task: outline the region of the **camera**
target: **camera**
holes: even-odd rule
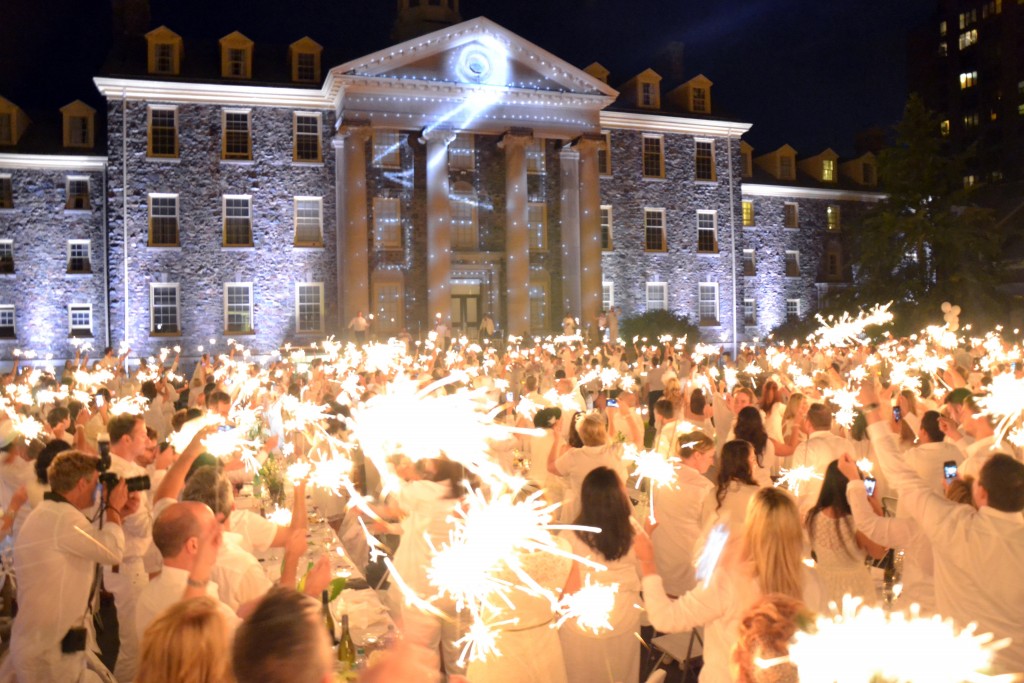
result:
[[[109,471],[111,463],[109,436],[105,433],[98,436],[98,444],[100,455],[96,467],[99,474],[99,480],[108,491],[112,489],[120,482],[121,478],[117,473]],[[151,481],[148,475],[124,478],[128,492],[142,491],[151,489]]]

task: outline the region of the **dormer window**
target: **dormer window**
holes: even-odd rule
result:
[[[13,113],[9,112],[0,112],[0,145],[12,145],[14,141],[13,129]]]
[[[779,155],[779,179],[790,180],[795,179],[794,157],[788,155]]]
[[[872,186],[876,185],[876,180],[875,167],[873,163],[864,162],[862,167],[863,185]]]
[[[228,76],[242,78],[247,78],[247,73],[246,65],[247,59],[246,50],[239,48],[230,48],[228,51]]]
[[[835,164],[835,160],[829,159],[822,159],[822,182],[836,182]]]
[[[221,74],[222,78],[249,79],[252,75],[252,62],[253,42],[242,34],[238,32],[234,32],[220,40],[222,65]]]
[[[692,91],[692,110],[696,113],[705,113],[708,111],[707,100],[707,89],[702,87],[694,87]]]
[[[289,46],[292,81],[300,83],[318,83],[321,77],[320,73],[322,46],[308,37],[304,37]]]
[[[0,97],[0,146],[17,145],[21,134],[29,124],[29,121],[25,114],[18,106],[2,97]]]
[[[68,147],[76,147],[89,148],[93,147],[94,133],[94,121],[95,109],[78,100],[62,108],[63,122],[63,146]]]
[[[649,83],[641,83],[641,105],[647,107],[654,107],[654,97],[653,84]]]
[[[162,26],[146,34],[146,38],[148,46],[148,69],[149,74],[168,75],[179,75],[182,49],[182,40],[180,36],[164,26]]]

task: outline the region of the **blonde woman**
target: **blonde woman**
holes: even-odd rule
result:
[[[177,602],[146,628],[141,645],[138,674],[134,683],[234,683],[230,660],[231,642],[230,627],[212,598],[202,597]]]
[[[605,416],[595,412],[579,413],[574,417],[576,430],[582,443],[582,447],[570,448],[563,453],[557,441],[549,454],[548,469],[552,474],[569,477],[561,511],[561,518],[564,523],[570,523],[580,514],[580,494],[583,480],[593,469],[604,466],[615,471],[624,482],[627,478],[627,469],[622,459],[623,447],[621,443],[612,443],[608,433]],[[554,433],[561,435],[562,430],[557,426]]]
[[[708,579],[677,600],[670,599],[666,594],[654,560],[653,549],[648,539],[639,534],[633,545],[641,566],[643,590],[647,613],[651,623],[658,631],[677,632],[705,625],[704,666],[700,675],[700,683],[731,683],[730,654],[739,637],[741,617],[765,594],[779,593],[804,602],[812,611],[820,611],[824,605],[821,588],[812,570],[803,565],[803,531],[796,502],[788,492],[774,488],[763,488],[751,499],[744,528],[730,539]]]

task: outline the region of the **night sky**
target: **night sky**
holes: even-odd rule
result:
[[[613,87],[656,62],[658,52],[670,42],[683,42],[685,78],[702,72],[714,82],[714,105],[726,115],[755,124],[747,138],[758,154],[788,143],[807,156],[830,146],[841,154],[852,154],[856,133],[872,126],[890,127],[899,117],[906,94],[906,46],[909,31],[928,23],[936,0],[752,0],[687,2],[676,0],[462,0],[461,8],[464,19],[484,15],[580,68],[598,60],[610,70]],[[99,99],[90,79],[102,66],[110,42],[110,4],[101,0],[4,0],[6,21],[0,23],[0,94],[27,108],[58,107],[78,97],[98,105]],[[189,38],[215,40],[237,28],[257,42],[287,44],[306,34],[350,59],[387,46],[396,3],[392,0],[152,0],[152,26],[165,24],[184,36],[187,55]]]

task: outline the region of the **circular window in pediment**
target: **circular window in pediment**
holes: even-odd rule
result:
[[[457,72],[460,79],[464,81],[479,83],[486,82],[492,70],[492,55],[489,55],[487,49],[480,45],[474,44],[465,48],[460,55],[457,67]]]

